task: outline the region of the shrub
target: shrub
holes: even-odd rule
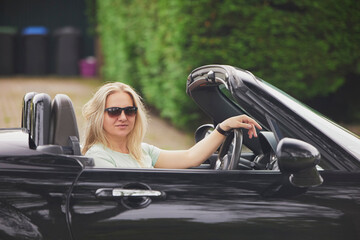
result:
[[[215,63],[232,65],[249,70],[297,98],[303,100],[320,95],[326,95],[335,91],[346,81],[345,77],[351,73],[360,74],[360,53],[359,49],[360,35],[360,11],[359,2],[350,0],[339,1],[333,0],[305,1],[277,0],[269,1],[219,0],[171,0],[144,1],[138,0],[97,0],[98,29],[104,56],[103,76],[106,80],[127,82],[141,92],[147,102],[160,110],[162,116],[170,119],[175,125],[183,127],[190,126],[198,121],[200,116],[195,105],[185,93],[186,79],[191,70],[202,65]]]

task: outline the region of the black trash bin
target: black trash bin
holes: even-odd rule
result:
[[[17,32],[16,28],[11,27],[7,26],[0,26],[0,75],[11,75],[15,73],[15,48],[16,40],[15,42]]]
[[[48,32],[47,28],[40,26],[32,26],[24,29],[22,33],[23,37],[23,54],[24,74],[31,75],[43,75],[47,73],[48,63]]]
[[[66,76],[78,75],[78,66],[80,58],[80,49],[81,31],[73,27],[64,27],[58,29],[54,32],[55,42],[55,73],[59,75]]]

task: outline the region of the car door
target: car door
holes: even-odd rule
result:
[[[34,154],[29,151],[23,155],[17,155],[20,153],[15,153],[11,156],[0,156],[0,239],[34,239],[38,240],[45,239],[71,239],[71,235],[68,227],[67,218],[67,197],[73,183],[81,169],[80,164],[74,159],[54,155],[40,154]]]
[[[334,200],[336,206],[321,204],[322,199],[330,199],[335,191],[345,185],[355,188],[354,183],[358,184],[354,179],[337,184],[335,180],[331,182],[326,178],[326,188],[318,187],[306,192],[307,189],[293,187],[288,181],[289,176],[283,175],[278,171],[263,171],[235,170],[231,171],[199,170],[113,169],[85,169],[82,173],[74,187],[70,203],[71,227],[74,239],[230,239],[273,239],[274,235],[279,239],[289,239],[289,235],[295,237],[291,239],[302,239],[311,235],[324,236],[328,239],[335,239],[345,232],[343,220],[344,213],[339,205],[350,204],[338,199]],[[353,208],[360,209],[354,201],[350,201]],[[352,230],[349,239],[354,239],[354,229],[347,227]],[[132,197],[125,196],[131,193]]]

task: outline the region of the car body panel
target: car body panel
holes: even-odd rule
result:
[[[67,196],[71,190],[73,184],[82,168],[80,163],[76,160],[68,157],[46,154],[30,149],[28,145],[28,134],[20,130],[12,130],[0,135],[1,154],[0,155],[0,213],[1,217],[0,230],[0,239],[71,239],[70,232],[68,231],[67,214]],[[8,140],[4,143],[4,137]],[[11,134],[12,140],[8,135]],[[14,141],[16,144],[10,144]]]
[[[327,239],[338,239],[342,236],[348,239],[357,239],[360,233],[355,230],[354,225],[359,226],[360,214],[358,186],[359,174],[349,175],[345,172],[323,173],[325,183],[319,187],[311,188],[304,194],[307,189],[302,189],[291,186],[281,173],[277,171],[247,171],[235,170],[227,173],[219,171],[207,170],[144,170],[126,169],[120,170],[88,169],[83,172],[74,188],[71,201],[70,200],[72,229],[75,239],[139,239],[146,235],[148,239],[164,238],[170,236],[174,239],[217,239],[220,235],[225,239],[273,239],[272,233],[276,235],[281,239],[287,238],[296,239],[310,238]],[[131,189],[140,188],[145,185],[152,189],[163,193],[162,197],[154,198],[150,202],[142,205],[134,200],[118,197],[97,197],[96,192],[100,189],[128,188],[131,184]]]

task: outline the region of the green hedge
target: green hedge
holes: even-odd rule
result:
[[[304,100],[319,95],[325,95],[336,90],[344,83],[346,75],[350,73],[360,74],[360,9],[358,1],[348,0],[339,1],[335,0],[301,1],[279,0],[270,1],[226,0],[221,1],[215,0],[159,0],[155,1],[133,0],[97,0],[97,30],[100,37],[104,60],[102,72],[105,80],[126,82],[135,87],[143,96],[147,102],[160,110],[162,116],[170,119],[175,125],[183,127],[191,125],[198,120],[200,115],[195,105],[185,93],[186,79],[191,70],[202,65],[215,63],[234,65],[251,71],[256,75],[268,81],[297,98]]]

